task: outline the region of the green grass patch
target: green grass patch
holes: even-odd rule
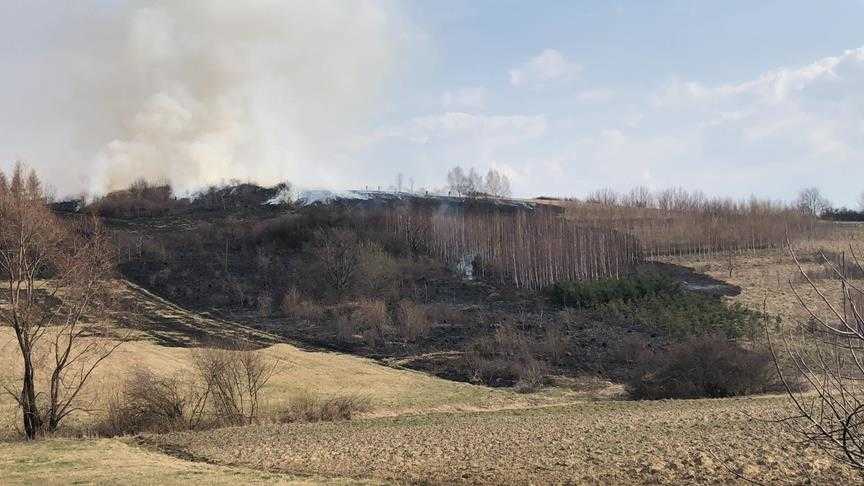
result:
[[[611,317],[614,321],[634,325],[645,330],[662,334],[673,340],[682,340],[690,337],[711,334],[719,334],[729,339],[747,338],[752,339],[758,335],[764,321],[763,315],[750,310],[738,303],[729,304],[716,297],[682,291],[670,294],[658,294],[631,301],[614,301],[595,308],[595,311],[605,318]]]
[[[576,282],[561,282],[548,287],[547,294],[552,301],[565,306],[586,309],[613,302],[627,302],[655,295],[675,293],[679,292],[679,284],[670,278],[656,272],[644,272],[626,278]]]
[[[745,338],[754,338],[762,328],[764,316],[737,303],[730,304],[718,297],[684,290],[677,281],[658,272],[641,272],[623,279],[609,279],[587,282],[562,282],[547,288],[547,295],[553,302],[569,307],[586,310],[592,314],[594,320],[638,328],[642,330],[663,335],[673,340],[678,341],[694,336],[718,334],[730,339]]]

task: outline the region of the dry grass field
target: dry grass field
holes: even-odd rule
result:
[[[192,349],[201,345],[202,335],[211,339],[242,336],[260,343],[263,352],[275,366],[275,373],[264,390],[263,403],[264,415],[281,410],[296,397],[309,394],[320,397],[359,396],[369,399],[371,410],[367,413],[374,416],[439,411],[479,410],[532,406],[567,401],[572,393],[556,390],[534,395],[523,395],[507,390],[495,389],[439,379],[421,372],[384,366],[370,359],[332,352],[302,349],[290,344],[277,342],[277,338],[222,321],[192,313],[123,282],[128,298],[137,300],[146,313],[148,321],[143,324],[144,331],[134,331],[129,342],[122,344],[95,373],[82,394],[94,412],[71,417],[74,428],[86,433],[89,423],[97,419],[107,397],[105,391],[116,389],[131,371],[144,367],[164,376],[189,374],[192,369]],[[0,337],[0,383],[13,383],[18,374],[17,345],[11,329],[1,328]],[[12,398],[5,393],[0,396],[0,434],[7,436],[14,435],[17,423]],[[174,346],[162,345],[166,341],[179,344]]]
[[[818,296],[801,276],[797,267],[786,249],[740,253],[732,258],[732,275],[729,274],[729,258],[724,255],[714,255],[710,257],[687,257],[663,258],[664,261],[685,266],[740,287],[743,292],[732,299],[756,310],[765,309],[769,314],[782,317],[787,324],[804,323],[809,317],[807,310],[802,307],[795,295],[796,290],[810,306],[818,301]],[[860,259],[864,257],[864,225],[850,225],[839,226],[833,237],[793,243],[793,247],[805,271],[814,278],[815,282],[827,297],[839,300],[840,290],[839,283],[834,279],[817,277],[826,268],[818,252],[845,253],[848,261],[852,261],[850,245]],[[812,309],[823,314],[827,310],[824,305],[813,305]],[[863,280],[853,278],[857,283]]]
[[[219,466],[182,460],[165,454],[140,447],[130,441],[115,439],[83,440],[55,439],[33,443],[0,443],[0,484],[9,485],[52,484],[178,485],[190,483],[220,485],[251,484],[365,484],[358,481],[310,477],[299,477],[244,468]]]
[[[360,394],[370,397],[372,410],[360,418],[345,422],[280,424],[267,422],[254,426],[116,439],[54,438],[31,444],[11,440],[0,443],[0,483],[13,484],[79,483],[83,484],[276,483],[426,482],[441,483],[715,484],[744,483],[749,479],[765,483],[851,484],[864,481],[864,477],[836,463],[819,451],[799,445],[778,426],[766,421],[786,406],[785,396],[771,396],[736,399],[627,402],[554,388],[528,395],[447,381],[421,373],[388,367],[367,359],[330,352],[300,349],[261,332],[245,330],[231,323],[192,313],[129,285],[128,297],[139,302],[149,318],[99,372],[86,391],[89,397],[117,385],[129,370],[144,366],[165,374],[190,370],[190,347],[200,346],[209,337],[231,337],[239,333],[258,340],[279,368],[265,391],[265,408],[277,410],[299,394]],[[736,257],[731,278],[723,258],[674,261],[742,287],[742,294],[732,299],[783,316],[789,322],[804,316],[786,282],[795,269],[790,259],[778,251]],[[7,380],[16,367],[12,335],[5,329],[0,334],[0,366]],[[14,434],[15,416],[10,398],[0,398],[4,436]],[[801,248],[801,255],[823,248],[841,252],[847,241],[812,242]],[[86,432],[88,422],[99,415],[96,399],[93,414],[76,416],[73,429]],[[804,290],[804,283],[793,279],[795,287]]]

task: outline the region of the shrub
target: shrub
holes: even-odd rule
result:
[[[771,356],[767,353],[748,350],[720,336],[713,335],[692,338],[684,342],[671,345],[663,350],[643,354],[643,358],[627,381],[627,389],[632,399],[697,398],[704,397],[713,398],[739,396],[776,390],[778,385],[776,374]]]
[[[343,395],[326,398],[322,398],[311,394],[305,393],[292,400],[286,410],[279,414],[279,421],[284,422],[311,422],[328,421],[349,420],[356,414],[368,411],[371,407],[371,401],[369,397],[362,395]]]
[[[570,343],[560,324],[553,322],[545,326],[543,340],[541,344],[543,353],[551,363],[559,363],[566,353]]]
[[[148,369],[138,369],[128,376],[121,390],[110,397],[107,406],[106,415],[101,422],[96,425],[96,432],[101,435],[110,436],[133,434],[143,432],[164,432],[188,428],[191,423],[189,402],[182,390],[183,386],[180,380],[174,377],[170,378],[160,377]]]
[[[389,315],[386,304],[383,300],[377,299],[363,299],[357,303],[351,315],[351,320],[366,340],[370,347],[375,347],[384,344],[391,328]]]
[[[296,287],[291,287],[285,292],[280,305],[280,309],[285,316],[297,319],[312,321],[320,320],[324,315],[325,311],[321,306],[310,300],[304,298]]]
[[[607,279],[583,282],[560,282],[549,287],[546,292],[553,302],[563,305],[579,308],[588,308],[616,301],[630,301],[659,294],[676,292],[679,286],[675,281],[656,272],[642,272],[626,278],[618,279]]]
[[[273,300],[269,291],[264,291],[259,294],[257,300],[258,313],[260,317],[265,318],[272,316]]]
[[[213,415],[214,419],[223,424],[244,424],[254,422],[258,417],[261,390],[271,378],[275,368],[261,352],[251,350],[241,345],[232,345],[229,349],[205,348],[192,351],[192,361],[201,389],[200,393]]]
[[[529,337],[511,326],[501,326],[490,336],[481,336],[472,342],[464,354],[464,358],[470,375],[470,381],[485,384],[491,386],[515,386],[521,391],[530,391],[537,388],[542,382],[546,375],[546,366],[535,358],[532,352],[535,344]]]
[[[527,356],[513,364],[514,371],[517,377],[517,381],[514,387],[518,393],[529,393],[538,390],[544,383],[548,374],[548,368],[545,363],[536,359],[531,356]]]
[[[384,295],[398,293],[400,282],[398,262],[384,250],[379,244],[368,242],[358,246],[358,267],[351,283],[352,290],[356,293],[362,295]]]
[[[431,327],[430,321],[425,309],[416,303],[410,300],[404,299],[398,303],[396,313],[400,333],[403,339],[409,342],[413,342],[419,339],[425,338],[429,334]]]

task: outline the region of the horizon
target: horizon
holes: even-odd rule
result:
[[[498,170],[509,177],[515,197],[585,197],[596,190],[683,187],[717,197],[792,200],[800,189],[817,185],[835,206],[857,207],[864,175],[864,44],[860,31],[864,2],[730,2],[721,6],[680,2],[598,2],[532,5],[515,2],[316,2],[312,4],[263,1],[244,6],[229,2],[146,2],[134,0],[93,0],[60,6],[48,1],[15,2],[0,6],[4,25],[0,58],[10,73],[0,83],[5,116],[0,124],[0,169],[22,160],[39,171],[58,194],[105,193],[140,178],[170,180],[180,192],[236,178],[268,185],[286,180],[299,187],[338,189],[389,186],[401,174],[430,191],[445,185],[447,171],[456,166]]]

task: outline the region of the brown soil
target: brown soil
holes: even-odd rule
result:
[[[783,397],[763,397],[750,399],[641,402],[587,402],[567,406],[480,413],[454,413],[365,420],[343,423],[276,425],[227,429],[204,433],[185,433],[147,439],[153,444],[219,464],[295,474],[318,474],[405,482],[509,484],[707,484],[744,483],[748,479],[766,483],[790,481],[796,483],[834,484],[860,482],[864,477],[822,455],[820,451],[799,447],[774,424],[763,421],[786,402]]]

